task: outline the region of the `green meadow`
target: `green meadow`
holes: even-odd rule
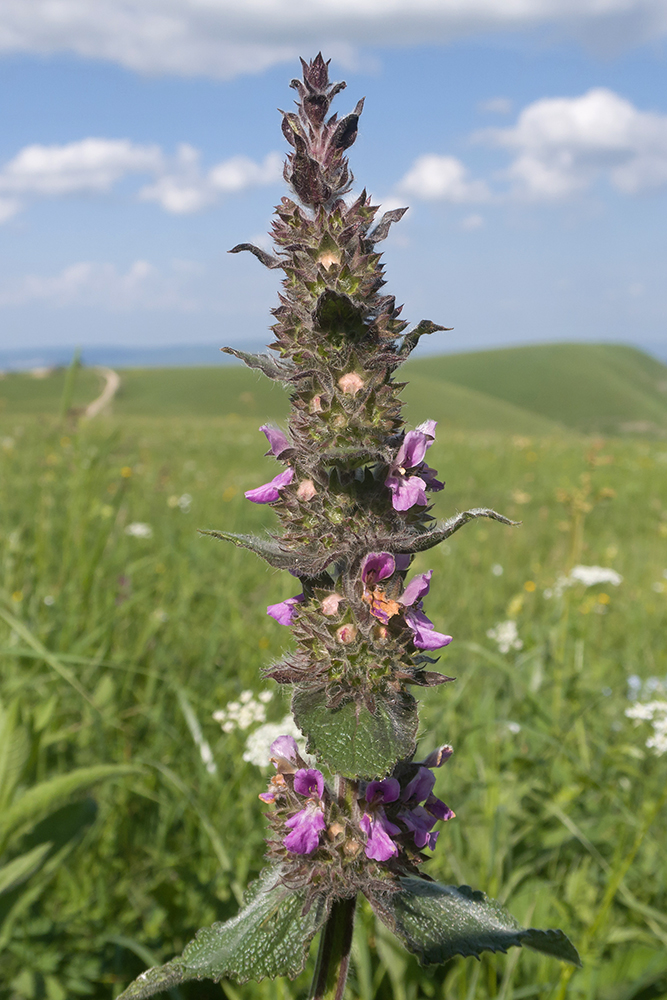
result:
[[[243,756],[263,720],[223,728],[211,716],[232,703],[261,705],[267,722],[279,723],[289,710],[285,694],[261,679],[261,671],[289,642],[288,632],[265,614],[265,607],[295,593],[299,585],[243,551],[197,533],[197,528],[260,532],[274,525],[272,510],[246,502],[242,493],[276,474],[258,425],[288,412],[284,394],[241,366],[121,371],[121,387],[109,414],[87,421],[76,416],[103,384],[97,372],[6,375],[0,382],[0,1000],[110,1000],[147,966],[167,961],[203,926],[235,914],[245,885],[261,869],[264,825],[258,796],[270,771]],[[429,461],[448,482],[433,511],[442,518],[469,507],[488,505],[522,523],[518,528],[476,521],[415,562],[416,571],[435,570],[426,609],[438,629],[454,635],[438,666],[456,681],[422,695],[422,750],[451,741],[456,753],[438,773],[436,792],[455,810],[425,870],[441,882],[473,885],[499,900],[526,926],[561,927],[580,949],[584,967],[578,971],[525,949],[422,969],[363,908],[356,928],[348,1000],[475,1000],[572,997],[578,1000],[657,1000],[667,996],[667,757],[649,746],[654,726],[625,716],[633,702],[667,701],[667,367],[635,350],[615,345],[546,345],[535,347],[418,359],[405,366],[407,419],[440,421]],[[294,982],[191,984],[170,991],[179,1000],[300,1000],[307,996],[310,968]],[[619,574],[588,586],[569,575],[576,565],[601,567]]]

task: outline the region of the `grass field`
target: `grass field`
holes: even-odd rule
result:
[[[241,757],[260,722],[224,734],[211,715],[250,690],[256,699],[267,688],[258,673],[287,643],[287,632],[265,614],[265,606],[294,593],[294,583],[242,552],[197,534],[196,527],[259,531],[272,524],[272,511],[245,502],[242,491],[270,478],[259,421],[285,413],[285,399],[243,369],[126,372],[113,416],[77,425],[56,419],[64,376],[38,381],[15,375],[0,381],[0,487],[2,580],[0,594],[0,853],[1,1000],[65,1000],[72,997],[112,998],[142,969],[177,954],[197,927],[234,914],[244,885],[261,866],[263,823],[259,801],[266,773]],[[664,640],[667,612],[667,443],[660,438],[663,365],[601,347],[609,364],[599,370],[608,388],[627,371],[626,393],[575,409],[564,399],[560,411],[547,392],[512,395],[503,359],[487,381],[462,356],[413,362],[414,383],[405,394],[412,421],[434,416],[444,425],[428,457],[448,482],[435,508],[440,515],[486,503],[523,522],[520,528],[474,523],[419,561],[418,570],[435,569],[426,609],[436,626],[456,637],[439,664],[457,682],[422,696],[423,749],[448,739],[456,748],[435,789],[458,814],[444,829],[427,871],[439,880],[483,888],[529,925],[562,927],[581,949],[585,967],[566,982],[560,964],[525,950],[423,970],[363,911],[355,941],[349,1000],[476,1000],[565,996],[590,1000],[654,1000],[667,995],[667,862],[665,858],[665,759],[646,746],[653,727],[626,718],[630,693],[644,701],[667,698]],[[308,971],[294,983],[222,984],[228,1000],[292,1000],[308,989]],[[576,563],[614,569],[622,582],[559,584]],[[652,436],[591,437],[581,432],[613,425],[649,423]],[[82,406],[99,391],[95,373],[81,372],[73,403]],[[221,996],[220,986],[202,983],[173,992],[183,999]],[[513,621],[517,638],[505,652],[488,630]],[[281,721],[288,705],[277,690],[264,706],[268,721]],[[136,769],[100,773],[100,764]],[[78,774],[76,787],[58,776]]]

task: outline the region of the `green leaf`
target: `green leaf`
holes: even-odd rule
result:
[[[10,891],[24,882],[37,870],[53,846],[49,841],[38,845],[30,851],[15,858],[0,868],[0,895]]]
[[[418,720],[415,700],[407,693],[400,693],[389,696],[376,696],[374,713],[362,702],[350,701],[333,710],[327,707],[325,692],[296,690],[292,702],[292,710],[297,724],[308,740],[307,750],[328,766],[331,771],[352,778],[366,778],[381,777],[391,772],[398,760],[412,756],[415,750]]]
[[[509,947],[523,945],[578,966],[582,965],[577,951],[565,934],[559,930],[523,929],[511,914],[483,893],[466,886],[447,886],[417,878],[400,878],[401,888],[398,892],[367,894],[372,907],[381,919],[418,958],[422,965],[440,964],[458,955],[479,957],[481,951],[506,952]]]
[[[264,869],[257,881],[249,887],[243,907],[235,918],[200,930],[195,939],[188,944],[182,955],[164,966],[148,970],[124,991],[117,1000],[141,1000],[179,983],[197,979],[211,979],[217,981],[226,976],[242,982],[286,975],[294,979],[304,968],[311,940],[324,924],[328,915],[328,905],[323,897],[316,897],[307,913],[303,914],[304,892],[294,892],[281,884],[281,868],[274,866]]]
[[[129,765],[97,765],[80,768],[39,783],[28,790],[0,815],[0,842],[4,841],[26,823],[36,821],[50,808],[61,803],[67,797],[104,779],[123,776],[132,773],[136,773],[139,769]]]

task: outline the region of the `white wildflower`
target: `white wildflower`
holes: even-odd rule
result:
[[[232,701],[224,708],[213,713],[213,717],[221,726],[224,732],[229,733],[237,729],[244,731],[254,724],[266,722],[266,712],[265,703],[272,698],[272,692],[262,692],[257,700],[252,691],[248,690],[241,693],[238,701]],[[268,693],[270,698],[263,697]]]
[[[43,599],[43,603],[47,606],[52,606],[55,602],[55,597],[51,595],[46,595]]]
[[[494,576],[499,577],[503,575],[504,570],[501,564],[496,563],[491,567],[491,571]]]
[[[657,755],[667,754],[667,701],[655,700],[643,703],[637,702],[625,710],[625,715],[638,725],[642,722],[651,722],[653,726],[653,735],[646,740],[646,747],[654,750]]]
[[[621,575],[611,568],[596,566],[577,565],[572,570],[569,577],[569,582],[571,586],[578,581],[588,587],[603,583],[609,583],[615,586],[619,586],[623,579]]]
[[[178,498],[177,504],[181,512],[185,513],[189,512],[192,502],[192,495],[185,493]]]
[[[140,522],[132,522],[126,526],[125,533],[129,536],[140,538],[149,539],[153,536],[153,529],[149,524]]]
[[[521,730],[521,725],[514,721],[508,721],[506,725],[507,729],[513,734],[518,734]]]
[[[510,649],[520,650],[523,646],[523,642],[518,636],[518,632],[516,622],[511,619],[503,622],[497,623],[495,627],[487,630],[487,636],[495,641],[498,645],[499,651],[504,654],[510,651]]]

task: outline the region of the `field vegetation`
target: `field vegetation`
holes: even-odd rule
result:
[[[261,668],[283,650],[287,634],[264,609],[295,592],[295,584],[245,552],[197,534],[197,527],[256,532],[272,526],[272,511],[247,503],[242,492],[269,479],[259,423],[286,413],[285,399],[242,368],[126,371],[112,414],[89,422],[59,415],[66,373],[39,380],[15,374],[0,381],[0,561],[0,935],[2,1000],[112,999],[143,969],[178,954],[197,927],[234,915],[245,883],[262,867],[264,774],[247,743],[266,721],[278,724],[288,712],[283,696],[261,678]],[[422,695],[423,749],[449,740],[456,754],[438,774],[437,792],[455,811],[427,868],[437,880],[481,888],[504,903],[525,926],[561,926],[580,949],[585,966],[577,972],[525,950],[423,970],[364,910],[355,937],[349,1000],[475,1000],[571,997],[583,1000],[656,1000],[667,995],[666,759],[649,746],[655,728],[624,714],[635,702],[667,701],[667,439],[667,368],[629,348],[557,346],[420,360],[406,368],[408,420],[436,417],[441,427],[428,459],[448,480],[434,511],[443,517],[470,506],[489,505],[523,523],[513,530],[492,522],[472,524],[418,561],[417,570],[435,570],[427,610],[439,628],[455,636],[439,664],[456,682]],[[171,992],[182,1000],[226,996],[231,1000],[301,1000],[308,988],[309,970],[294,983],[192,984]],[[82,370],[71,388],[70,404],[80,408],[99,392],[97,374]],[[572,569],[579,565],[602,567],[598,583]],[[231,704],[224,730],[211,716]]]

